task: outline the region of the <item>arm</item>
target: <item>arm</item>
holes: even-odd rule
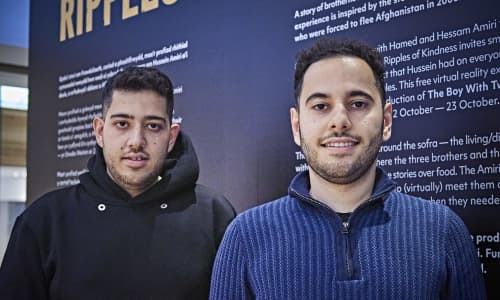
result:
[[[210,299],[214,300],[219,299],[223,300],[240,299],[254,299],[248,279],[248,275],[246,249],[236,220],[236,221],[230,224],[224,236],[216,257],[212,273],[210,295]]]
[[[43,271],[39,245],[34,233],[24,220],[21,215],[16,220],[0,269],[0,299],[48,299],[48,285]]]
[[[215,223],[214,234],[215,232],[214,240],[216,244],[216,251],[220,244],[227,227],[234,218],[236,214],[234,209],[226,198],[221,197],[214,207],[214,225]]]
[[[462,220],[454,213],[450,210],[448,226],[448,231],[446,243],[447,257],[447,265],[448,277],[446,290],[442,298],[445,299],[486,299],[486,294],[484,281],[480,265],[475,246],[472,241],[470,234]]]

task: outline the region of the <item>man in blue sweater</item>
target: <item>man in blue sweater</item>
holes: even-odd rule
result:
[[[471,299],[486,299],[485,289],[478,258],[468,230],[460,218],[447,207],[395,191],[395,184],[376,164],[377,155],[381,144],[390,138],[392,123],[392,105],[385,102],[383,59],[375,50],[360,42],[325,39],[299,54],[295,72],[295,96],[298,106],[290,109],[291,125],[295,143],[301,147],[309,166],[309,171],[299,173],[291,182],[288,195],[240,214],[231,224],[225,234],[217,255],[211,282],[211,299]]]

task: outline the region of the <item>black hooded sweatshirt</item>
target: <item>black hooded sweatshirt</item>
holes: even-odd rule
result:
[[[165,164],[165,170],[160,181],[138,196],[132,197],[108,177],[101,148],[97,147],[97,153],[88,161],[89,172],[80,175],[80,184],[48,193],[36,201],[17,218],[0,270],[0,299],[208,299],[211,270],[216,251],[226,227],[235,215],[233,208],[224,197],[203,186],[196,184],[199,170],[197,158],[189,138],[181,133]]]

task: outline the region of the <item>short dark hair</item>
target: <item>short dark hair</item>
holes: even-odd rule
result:
[[[129,91],[134,91],[134,92],[146,90],[154,91],[166,99],[166,108],[170,124],[172,121],[172,116],[174,104],[173,87],[171,82],[167,75],[154,68],[138,67],[128,67],[112,76],[106,83],[102,94],[103,106],[103,117],[104,117],[112,102],[112,94],[114,90]]]
[[[302,89],[304,75],[308,68],[314,63],[323,59],[341,56],[348,56],[360,58],[366,62],[370,67],[372,71],[382,100],[383,105],[385,102],[385,87],[384,74],[385,70],[382,56],[377,50],[360,41],[354,40],[339,40],[331,38],[323,38],[309,48],[298,53],[295,67],[294,86],[295,96],[297,107],[299,103],[299,99]]]

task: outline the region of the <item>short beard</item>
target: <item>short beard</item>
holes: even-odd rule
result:
[[[308,146],[300,133],[301,144],[303,153],[310,168],[311,169],[322,178],[327,181],[336,184],[350,184],[356,181],[366,174],[376,161],[380,147],[383,141],[382,134],[382,130],[380,130],[378,134],[370,139],[367,149],[351,164],[340,162],[320,162],[318,159],[318,155],[316,151]]]
[[[157,182],[164,169],[164,161],[161,161],[156,164],[151,172],[143,175],[142,177],[134,178],[132,176],[128,176],[124,174],[121,174],[114,164],[115,163],[112,158],[108,159],[105,145],[106,145],[104,138],[103,143],[102,149],[107,172],[113,181],[126,191],[128,186],[132,186],[138,190],[142,190],[141,193],[143,192]],[[116,163],[119,163],[120,158],[119,157]]]
[[[127,186],[132,185],[136,186],[139,184],[144,190],[150,186],[158,180],[159,173],[150,173],[142,177],[135,180],[135,181],[131,180],[128,176],[120,174],[113,165],[114,164],[110,164],[109,166],[108,164],[108,173],[111,177],[118,185],[123,186]]]

